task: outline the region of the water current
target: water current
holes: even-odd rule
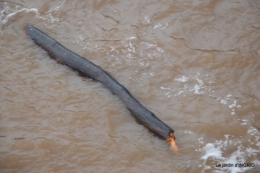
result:
[[[99,0],[95,1],[75,0],[11,1],[0,1],[0,172],[8,173],[15,172],[101,172],[120,173],[125,172],[160,173],[196,173],[201,172],[260,173],[260,0],[233,0],[183,1],[179,0],[167,1],[135,1]],[[175,130],[179,154],[172,153],[167,143],[154,136],[144,127],[136,122],[122,102],[102,85],[88,78],[83,77],[64,65],[57,63],[43,50],[36,45],[24,34],[23,27],[25,23],[29,23],[42,30],[65,46],[101,67],[108,72],[123,85],[144,105]]]

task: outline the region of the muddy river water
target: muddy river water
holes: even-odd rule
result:
[[[75,0],[11,1],[0,1],[0,168],[0,172],[87,172],[100,173],[104,172],[119,173],[123,172],[164,173],[230,172],[235,173],[242,172],[255,173],[260,171],[260,0],[242,0],[176,1],[131,1],[101,0],[93,1]],[[88,78],[82,77],[69,68],[52,60],[47,53],[32,42],[23,32],[24,23],[29,23],[42,30],[70,49],[103,68],[122,84],[144,105],[175,130],[179,154],[172,153],[167,143],[156,137],[145,128],[137,123],[120,100],[102,85]]]

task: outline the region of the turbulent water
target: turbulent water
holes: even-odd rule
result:
[[[164,173],[180,172],[187,173],[208,172],[255,173],[260,171],[260,21],[260,1],[256,0],[166,1],[127,1],[105,0],[91,1],[76,0],[44,1],[0,1],[0,157],[0,172],[104,172],[119,173],[124,172]],[[84,78],[69,68],[55,61],[43,50],[36,45],[24,34],[23,27],[25,23],[29,23],[42,30],[65,46],[106,70],[132,93],[144,105],[175,130],[179,154],[173,153],[166,142],[154,136],[145,128],[137,123],[121,101],[102,85],[88,78]]]

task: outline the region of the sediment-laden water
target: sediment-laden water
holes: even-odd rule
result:
[[[0,156],[0,172],[123,172],[170,172],[190,173],[197,172],[245,172],[252,173],[260,171],[260,17],[260,4],[258,0],[242,1],[140,1],[87,1],[79,0],[37,1],[0,1]],[[179,154],[173,153],[165,142],[152,135],[147,129],[137,123],[121,101],[102,85],[90,79],[82,77],[69,68],[51,59],[47,53],[36,45],[24,34],[23,27],[26,22],[39,28],[73,51],[83,56],[107,71],[122,84],[144,105],[175,130],[179,150]]]

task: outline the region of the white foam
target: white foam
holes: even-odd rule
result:
[[[229,108],[235,108],[237,103],[236,99],[235,101],[234,99],[233,104],[229,105]]]
[[[241,125],[247,125],[247,124],[249,121],[250,120],[242,119],[241,122],[242,120]]]
[[[185,91],[179,91],[178,93],[173,96],[175,96],[179,95]]]
[[[193,135],[194,133],[193,132],[188,130],[189,131],[184,131],[185,134],[188,134]]]
[[[204,138],[199,138],[197,139],[200,145],[203,144],[204,144],[203,139]]]
[[[175,91],[173,89],[164,87],[161,86],[160,88],[164,90],[168,90]]]
[[[258,144],[259,140],[259,134],[256,128],[250,127],[247,132],[248,134],[253,135],[254,135],[254,139],[251,140],[255,141],[248,144],[247,145],[246,143],[247,147],[244,147],[244,142],[241,141],[241,138],[234,138],[233,136],[229,135],[224,135],[225,139],[226,140],[217,140],[213,143],[208,143],[203,146],[203,147],[196,150],[202,153],[201,159],[203,160],[203,165],[201,165],[204,173],[206,169],[207,170],[211,169],[211,172],[224,172],[237,173],[244,172],[253,168],[254,167],[239,167],[238,163],[239,164],[248,163],[252,163],[256,166],[258,165],[259,161],[257,161],[257,156],[260,152],[260,148]],[[225,154],[227,148],[232,148],[236,149],[235,151],[228,155]],[[256,160],[252,160],[252,156],[256,158]]]
[[[204,160],[203,167],[204,165],[204,171],[208,169],[211,169],[216,170],[211,172],[216,172],[220,171],[221,172],[225,172],[227,171],[231,173],[238,173],[243,172],[249,169],[252,169],[249,167],[240,167],[236,166],[236,164],[243,163],[247,163],[247,162],[244,155],[245,155],[244,152],[241,151],[241,147],[240,147],[228,157],[223,157],[222,154],[221,148],[220,146],[216,146],[216,144],[211,143],[207,143],[202,149],[202,152],[204,152],[204,155],[200,158]],[[205,165],[207,160],[211,160],[215,162],[211,165]],[[230,166],[223,166],[224,164],[228,164]],[[217,167],[218,163],[220,166],[221,167]],[[208,162],[211,163],[213,162]]]
[[[133,40],[137,38],[136,36],[133,36],[126,38],[126,40]]]
[[[202,153],[201,160],[203,160],[203,164],[199,167],[203,167],[203,173],[206,170],[212,172],[220,172],[237,173],[244,172],[253,168],[260,165],[259,157],[260,149],[260,134],[258,129],[252,126],[251,122],[255,120],[241,119],[241,125],[248,127],[247,132],[248,136],[239,137],[235,137],[229,134],[224,135],[225,140],[217,140],[213,142],[209,143],[203,144],[203,138],[200,138],[199,143],[200,148],[195,150]],[[245,163],[254,164],[254,166],[240,167],[239,164],[243,164]],[[223,167],[222,168],[223,164],[230,164]],[[229,150],[229,154],[225,153]],[[234,151],[231,154],[230,151]]]
[[[174,80],[176,81],[183,82],[187,82],[189,78],[185,77],[187,76],[183,76]]]
[[[34,13],[38,14],[38,9],[34,8],[29,8],[31,9],[25,8],[21,9],[8,14],[5,16],[4,17],[4,13],[8,11],[9,9],[9,7],[6,7],[5,9],[1,11],[1,13],[0,20],[2,24],[6,24],[10,18],[21,12],[25,11],[26,12],[36,12]]]
[[[157,46],[156,50],[161,53],[165,52],[164,51],[162,48],[158,47]]]
[[[236,114],[236,110],[237,108],[241,108],[242,106],[238,104],[238,100],[235,99],[231,94],[227,94],[224,98],[217,98],[217,100],[221,103],[219,104],[227,105],[228,103],[228,108],[232,109],[231,110],[231,113],[229,114],[234,115]]]
[[[222,159],[222,153],[220,149],[215,147],[214,144],[210,143],[206,144],[202,149],[205,153],[203,157],[202,155],[202,159],[205,160],[206,160],[211,157],[215,158],[219,158]]]
[[[198,76],[195,76],[195,78],[201,87],[202,86],[204,85],[203,81],[198,78]],[[198,75],[200,75],[199,72]]]
[[[251,135],[255,135],[259,134],[258,130],[257,129],[253,127],[249,127],[248,131],[246,132]]]
[[[131,41],[129,41],[128,45],[127,43],[125,47],[127,47],[127,51],[130,53],[135,53],[136,51],[135,52],[135,47],[133,45]]]
[[[161,24],[160,23],[156,25],[155,24],[154,29],[161,27]]]
[[[59,21],[59,18],[56,18],[52,16],[52,12],[55,11],[55,12],[59,10],[61,6],[66,2],[64,1],[60,3],[61,4],[52,8],[42,16],[40,14],[37,8],[20,8],[22,7],[18,5],[14,8],[10,8],[6,2],[4,8],[0,13],[0,30],[1,30],[3,25],[4,25],[13,17],[19,13],[24,12],[28,13],[30,12],[34,12],[36,14],[36,18],[40,18],[41,19],[50,21],[52,23]]]
[[[227,104],[227,101],[223,99],[219,102],[222,104]]]
[[[147,16],[143,19],[145,20],[141,23],[145,24],[149,24],[150,22],[150,20],[148,16]]]
[[[200,91],[202,92],[198,91],[201,89],[200,85],[196,84],[195,84],[193,89],[190,89],[190,91],[193,91],[194,89],[194,94],[201,94],[205,92]]]
[[[229,93],[226,97],[228,98],[232,97],[231,93],[230,95]]]

